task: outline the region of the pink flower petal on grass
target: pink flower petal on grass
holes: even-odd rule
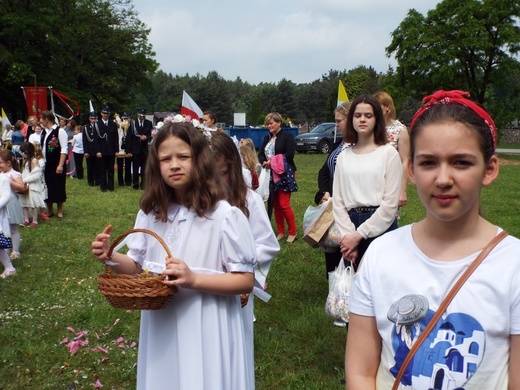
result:
[[[94,384],[94,388],[98,389],[99,388],[103,387],[103,386],[99,380],[98,378]]]
[[[97,346],[91,350],[94,352],[101,352],[106,354],[107,352],[108,351],[104,348],[98,345],[99,346]]]
[[[88,334],[88,332],[86,331],[79,331],[81,332],[77,332],[76,335],[75,339],[79,339]]]
[[[68,343],[69,340],[67,339],[69,338],[65,338],[59,343],[62,344]]]
[[[132,348],[136,347],[137,343],[136,342],[132,342],[130,346],[130,348]]]
[[[88,340],[84,341],[78,340],[77,340],[69,342],[66,346],[68,347],[71,354],[72,355],[76,354],[80,347],[86,345],[88,345]]]
[[[114,342],[117,343],[121,343],[125,340],[123,339],[125,338],[121,337],[119,338]]]
[[[66,329],[70,332],[75,333],[75,330],[71,327],[67,327]]]
[[[100,337],[96,331],[95,334],[94,334],[97,339],[101,338]]]
[[[101,360],[101,362],[104,362],[109,360],[109,357],[107,356],[103,356]]]
[[[71,354],[71,355],[75,355],[79,349],[81,341],[73,341],[65,345],[68,347]]]
[[[117,325],[119,323],[120,319],[118,319],[120,318],[116,319],[113,326]]]

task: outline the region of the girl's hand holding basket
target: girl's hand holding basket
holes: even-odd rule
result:
[[[173,261],[172,255],[169,249],[162,239],[155,233],[145,229],[132,229],[122,234],[110,246],[110,233],[113,227],[110,225],[105,228],[103,232],[97,235],[95,240],[92,244],[92,252],[97,259],[105,263],[105,273],[98,276],[98,286],[99,290],[113,307],[125,309],[148,310],[157,310],[165,308],[167,304],[176,292],[178,283],[173,283],[175,280],[165,281],[165,275],[155,275],[142,270],[141,266],[128,256],[113,251],[117,244],[130,233],[139,232],[151,235],[158,240],[166,251],[168,256],[168,260]],[[112,274],[112,265],[117,274]],[[186,275],[186,272],[180,274]]]
[[[171,286],[181,286],[187,288],[194,288],[195,284],[196,276],[187,265],[183,261],[173,257],[166,258],[166,267],[163,273],[166,277],[164,283]]]

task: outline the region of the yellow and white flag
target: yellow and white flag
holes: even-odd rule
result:
[[[8,118],[5,113],[4,109],[2,107],[1,111],[2,119],[3,128],[4,126],[4,129],[7,124],[11,125],[11,124]]]
[[[348,102],[349,100],[344,86],[341,80],[339,80],[338,92],[337,105],[338,106],[339,106],[345,102]]]

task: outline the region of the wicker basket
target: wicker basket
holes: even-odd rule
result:
[[[105,265],[105,273],[98,276],[98,289],[112,306],[116,308],[131,310],[159,310],[165,308],[168,303],[177,291],[177,286],[169,286],[163,283],[164,277],[159,275],[139,275],[117,274],[112,273],[110,265]],[[168,247],[161,237],[149,230],[145,229],[131,229],[122,234],[114,240],[109,250],[107,259],[110,259],[115,246],[125,237],[131,233],[140,232],[148,234],[152,236],[158,240],[167,252],[168,257],[172,256]]]

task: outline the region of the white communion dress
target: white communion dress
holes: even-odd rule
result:
[[[166,389],[187,390],[254,390],[254,375],[247,361],[245,332],[239,296],[223,296],[180,287],[178,292],[164,310],[143,311],[141,317],[137,377],[137,389],[156,390]],[[139,211],[134,227],[152,230],[164,239],[175,258],[183,260],[193,272],[208,274],[220,274],[228,272],[253,272],[256,261],[255,245],[248,221],[242,212],[222,200],[214,210],[202,218],[183,206],[172,204],[169,208],[167,222],[157,221],[153,215]],[[128,255],[150,271],[160,273],[164,270],[166,252],[154,237],[138,232],[127,241]]]

